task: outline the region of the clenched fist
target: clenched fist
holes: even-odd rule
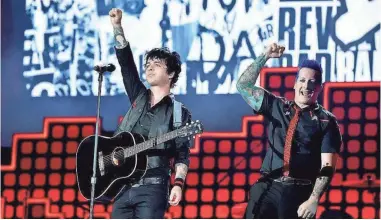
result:
[[[272,58],[279,58],[283,53],[285,49],[285,47],[277,44],[276,43],[272,43],[274,44],[269,45],[266,49],[265,55],[267,59]]]
[[[109,12],[110,19],[113,26],[120,26],[121,24],[122,15],[122,11],[120,9],[116,8],[112,8]]]

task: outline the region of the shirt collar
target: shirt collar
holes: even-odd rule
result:
[[[320,106],[317,101],[313,104],[308,106],[308,107],[301,109],[302,112],[311,111],[316,111],[320,110]],[[296,101],[291,101],[291,104],[290,104],[292,108],[296,109],[296,108],[300,109],[300,107],[294,102]]]
[[[169,104],[173,102],[174,97],[175,96],[171,93],[167,95],[163,97],[163,98],[159,103],[163,102]],[[152,92],[150,89],[147,90],[148,94],[148,102],[150,103]]]

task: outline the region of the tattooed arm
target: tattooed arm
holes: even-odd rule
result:
[[[342,145],[342,139],[340,129],[337,121],[334,115],[329,114],[327,127],[322,141],[321,154],[321,168],[319,177],[316,180],[313,191],[310,197],[310,199],[314,200],[319,201],[321,196],[327,188],[334,174],[337,160],[341,145]]]
[[[321,153],[322,166],[319,177],[317,178],[312,192],[309,199],[299,206],[298,212],[298,216],[304,218],[313,218],[316,213],[320,198],[324,192],[325,192],[329,185],[335,171],[335,168],[338,155],[337,153]]]
[[[262,105],[264,97],[265,90],[262,88],[255,85],[261,69],[262,69],[268,59],[271,58],[280,57],[283,53],[284,47],[278,45],[274,43],[267,48],[265,54],[259,56],[243,73],[240,77],[237,82],[237,89],[242,96],[245,100],[254,110],[258,112]]]
[[[120,9],[114,8],[110,10],[109,14],[111,22],[113,26],[113,30],[117,49],[121,49],[127,46],[128,44],[128,43],[124,35],[123,29],[121,25],[122,13],[122,12]]]
[[[182,179],[183,183],[184,182],[188,171],[188,166],[186,164],[182,163],[179,163],[175,164],[175,179]]]
[[[169,204],[173,206],[176,206],[181,201],[182,195],[182,190],[188,170],[188,166],[186,164],[182,163],[179,163],[175,164],[175,180],[174,185],[171,191],[169,199]]]
[[[175,179],[173,187],[170,194],[169,201],[169,205],[175,206],[181,201],[182,195],[182,189],[185,183],[185,180],[187,175],[188,169],[190,162],[190,148],[191,142],[186,138],[176,138],[174,142],[176,150],[174,157],[175,171]],[[191,122],[191,113],[182,105],[182,124],[184,125]],[[172,124],[172,120],[170,123]]]
[[[125,37],[124,34],[123,29],[121,25],[115,25],[114,27],[113,25],[113,29],[115,41],[115,46],[117,49],[121,49],[125,48],[128,44],[128,42]]]
[[[261,107],[263,101],[264,95],[264,89],[260,87],[255,86],[256,81],[259,75],[260,71],[265,64],[268,58],[264,55],[261,55],[246,69],[240,77],[237,82],[237,89],[244,99],[254,110],[258,111]]]
[[[175,186],[176,184],[176,180],[180,181],[179,185],[181,188],[183,183],[184,184],[186,176],[188,171],[188,167],[190,163],[190,151],[191,143],[186,136],[183,138],[177,137],[174,142],[176,151],[175,154],[174,158],[175,170]],[[183,105],[182,107],[182,125],[190,124],[192,121],[192,116],[188,109],[186,109]],[[170,123],[173,124],[172,120]]]
[[[330,183],[331,180],[335,171],[336,162],[337,160],[338,154],[334,153],[321,153],[322,166],[321,170],[320,175],[316,180],[313,190],[309,199],[314,200],[318,202]]]
[[[140,94],[147,89],[141,81],[134,61],[132,52],[129,43],[126,39],[124,33],[121,23],[122,15],[122,10],[114,8],[110,10],[109,14],[113,29],[115,41],[116,54],[118,59],[118,61],[121,67],[121,71],[125,88],[125,89],[132,104]]]
[[[320,173],[316,180],[313,190],[308,200],[301,204],[297,212],[299,217],[307,218],[311,218],[315,216],[320,198],[325,191],[329,185],[335,171],[336,163],[340,150],[342,143],[342,139],[340,129],[336,119],[330,112],[328,115],[329,121],[327,125],[325,134],[322,141],[321,154],[321,167]]]
[[[322,141],[321,156],[321,164],[322,168],[321,168],[319,177],[316,180],[313,191],[310,197],[310,200],[314,200],[318,202],[320,198],[327,188],[334,174],[337,160],[341,145],[342,145],[342,138],[339,126],[337,121],[334,115],[329,114],[329,122],[327,126],[327,130],[324,136]]]

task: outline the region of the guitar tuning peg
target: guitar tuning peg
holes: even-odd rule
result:
[[[189,125],[189,123],[186,123],[186,125]]]
[[[196,122],[199,122],[199,120],[196,120]]]
[[[194,121],[192,121],[191,124],[194,124]]]

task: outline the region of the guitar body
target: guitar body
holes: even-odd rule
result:
[[[178,137],[187,137],[192,135],[201,133],[203,129],[202,125],[198,120],[162,135],[146,141],[142,135],[128,132],[122,132],[110,138],[102,136],[98,136],[97,156],[97,161],[95,161],[95,174],[96,180],[94,194],[95,200],[111,200],[117,196],[123,189],[126,184],[135,183],[143,177],[147,169],[148,158],[143,152],[160,144]],[[76,157],[76,170],[78,187],[81,193],[87,200],[91,200],[92,187],[93,165],[95,136],[91,135],[82,140],[78,147]]]
[[[97,199],[105,199],[110,200],[118,195],[123,189],[124,185],[141,179],[145,174],[147,167],[147,156],[141,153],[136,154],[127,158],[123,158],[123,149],[127,149],[137,144],[145,141],[144,137],[139,134],[135,134],[128,132],[122,132],[110,138],[102,136],[98,136],[97,158],[96,167],[96,180],[94,198]],[[76,155],[76,170],[78,187],[81,193],[87,200],[91,200],[91,190],[92,188],[91,179],[93,175],[93,161],[95,137],[94,135],[87,137],[79,144]],[[112,158],[119,158],[116,163]]]

